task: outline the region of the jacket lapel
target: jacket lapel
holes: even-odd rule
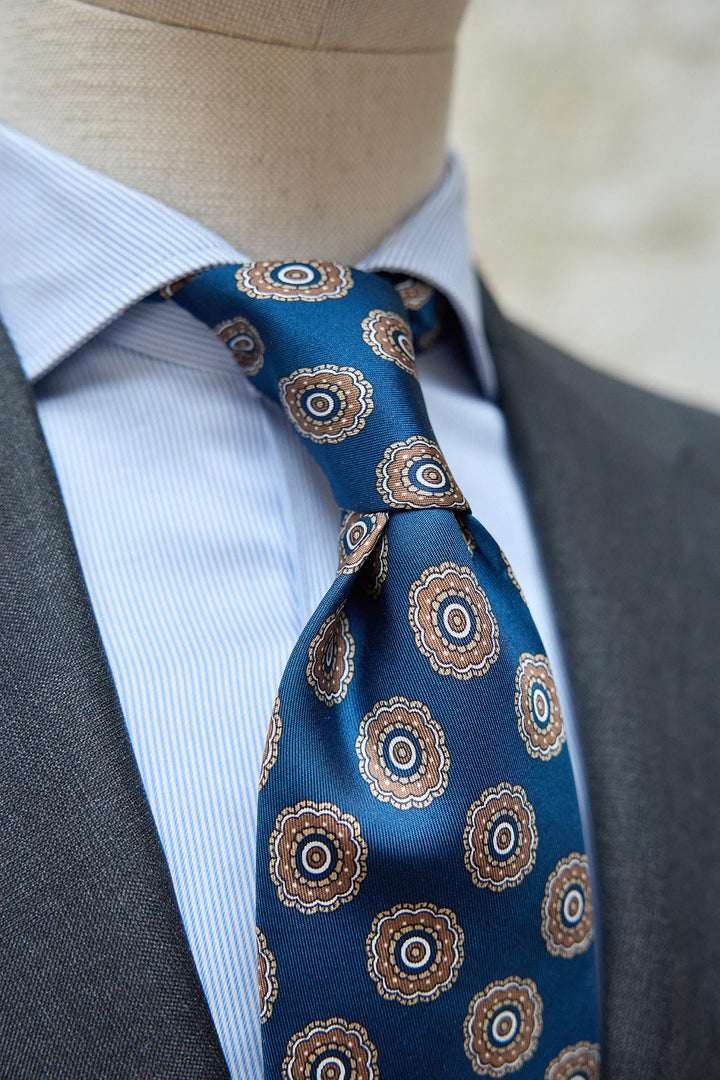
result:
[[[671,430],[659,430],[657,412],[670,405],[585,368],[506,321],[486,293],[484,301],[491,348],[498,367],[502,405],[540,539],[571,677],[589,787],[598,866],[603,991],[604,1075],[615,1080],[648,1080],[686,1074],[666,1071],[671,1027],[673,941],[668,896],[670,852],[678,850],[667,810],[672,804],[667,737],[680,716],[677,673],[683,670],[681,587],[688,583],[678,569],[677,511],[672,487],[673,467],[679,451]]]
[[[1,787],[0,863],[3,867],[0,909],[0,1075],[11,1077],[75,1076],[148,1078],[169,1075],[217,1080],[229,1076],[186,939],[163,854],[138,773],[78,562],[53,470],[36,417],[33,401],[7,337],[0,329],[0,591],[0,691]]]

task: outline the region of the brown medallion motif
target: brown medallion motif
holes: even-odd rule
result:
[[[278,993],[278,984],[276,976],[276,961],[268,946],[265,936],[260,929],[256,927],[256,938],[258,966],[260,1012],[261,1023],[265,1023],[271,1015],[274,1002]]]
[[[538,838],[533,807],[522,787],[503,784],[485,789],[480,799],[472,804],[468,811],[464,835],[465,863],[476,885],[498,891],[519,884],[534,866]]]
[[[330,706],[342,701],[346,694],[354,673],[355,644],[343,605],[325,620],[310,644],[306,672],[307,679],[319,700]]]
[[[516,673],[516,687],[515,704],[519,731],[531,756],[547,760],[559,753],[565,740],[565,734],[557,692],[547,657],[543,654],[522,653]]]
[[[566,1048],[548,1064],[544,1080],[600,1080],[600,1058],[599,1045],[595,1043],[581,1042]]]
[[[377,355],[394,363],[410,375],[416,376],[415,359],[411,328],[405,320],[393,312],[374,310],[362,321],[363,339]]]
[[[326,1021],[313,1022],[290,1039],[282,1069],[282,1080],[379,1080],[380,1076],[377,1065],[377,1052],[365,1028],[359,1024],[334,1017]]]
[[[559,861],[548,880],[543,901],[541,928],[549,953],[567,958],[588,950],[593,938],[592,900],[587,857],[576,852]]]
[[[260,370],[264,362],[264,344],[257,329],[245,318],[238,317],[224,321],[215,326],[214,331],[220,341],[227,345],[239,365],[248,376],[254,375]]]
[[[366,592],[376,600],[379,596],[388,571],[388,563],[389,543],[387,530],[384,530],[380,539],[373,549],[372,553],[365,566],[362,577],[362,585]]]
[[[430,286],[420,280],[408,278],[396,284],[395,287],[406,309],[413,311],[421,310],[433,295],[435,290]]]
[[[477,552],[477,543],[469,528],[463,519],[461,515],[456,515],[461,532],[471,558]]]
[[[527,601],[522,589],[519,584],[511,565],[507,557],[501,549],[500,552],[501,556],[505,564],[509,578],[518,591],[523,600],[527,605]]]
[[[360,772],[368,784],[375,798],[382,802],[388,802],[400,809],[423,808],[444,792],[447,785],[449,765],[449,755],[442,730],[423,703],[396,696],[386,701],[380,701],[363,718],[356,743]]]
[[[280,699],[278,694],[275,701],[267,734],[261,768],[259,784],[259,791],[263,787],[267,780],[271,770],[277,760],[282,729],[282,719],[280,713]]]
[[[498,625],[487,597],[471,569],[452,562],[445,562],[438,566],[427,568],[409,590],[409,620],[418,647],[438,673],[464,680],[476,676],[482,676],[497,659],[500,651]]]
[[[280,812],[270,839],[270,873],[282,903],[308,914],[334,911],[339,905],[350,901],[355,897],[366,874],[367,846],[356,818],[328,802],[303,801]]]
[[[391,444],[385,451],[376,471],[377,480],[376,487],[384,502],[394,508],[467,508],[467,504],[457,486],[437,444],[421,436],[415,436],[409,439]]]
[[[401,905],[380,913],[375,917],[367,940],[368,970],[382,996],[406,1005],[434,1000],[454,983],[463,961],[464,933],[452,911],[429,904]]]
[[[191,273],[164,286],[159,290],[159,294],[165,299],[172,299],[175,294],[188,283],[198,276],[196,273]]]
[[[371,513],[362,513],[350,512],[345,514],[342,520],[339,542],[339,574],[351,574],[361,567],[375,547],[384,531],[389,518],[388,514],[383,512]]]
[[[437,320],[433,326],[418,337],[417,342],[418,352],[425,352],[433,346],[439,338],[442,327],[441,321]]]
[[[465,1022],[465,1051],[475,1072],[482,1076],[500,1077],[520,1069],[535,1053],[542,1028],[543,1002],[535,984],[531,979],[510,978],[491,983],[472,999]]]
[[[297,301],[314,302],[344,297],[353,286],[354,282],[349,268],[330,262],[311,261],[307,263],[259,262],[246,264],[238,268],[235,274],[237,289],[254,299],[271,299],[285,301]]]
[[[372,386],[356,368],[328,364],[310,368],[300,368],[279,382],[280,401],[289,419],[300,435],[318,443],[339,443],[362,430],[374,406]]]

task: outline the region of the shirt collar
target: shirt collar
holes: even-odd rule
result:
[[[168,282],[212,265],[248,261],[241,253],[206,228],[148,196],[94,172],[0,125],[0,195],[6,211],[0,220],[0,313],[28,378],[35,381],[133,305]],[[358,264],[361,269],[394,271],[423,279],[444,293],[459,316],[483,390],[488,397],[495,397],[495,371],[484,334],[479,286],[472,262],[465,222],[465,188],[463,167],[455,155],[450,155],[438,188],[370,256]]]

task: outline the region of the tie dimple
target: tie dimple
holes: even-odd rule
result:
[[[209,270],[166,290],[224,340],[257,389],[279,402],[299,437],[321,465],[343,510],[338,575],[303,631],[285,669],[267,735],[258,796],[257,947],[265,1080],[455,1080],[472,1075],[499,1078],[521,1070],[522,1080],[600,1080],[592,899],[576,795],[558,697],[548,659],[512,569],[492,537],[471,515],[434,439],[415,371],[410,323],[418,341],[432,333],[432,290],[418,281],[393,285],[387,278],[327,263],[251,263]]]
[[[432,290],[408,280],[397,289],[384,277],[328,263],[296,264],[261,263],[211,269],[184,284],[174,297],[183,307],[204,320],[229,347],[258,390],[280,403],[293,427],[323,469],[340,508],[360,512],[429,508],[468,509],[436,443],[416,374],[413,337],[429,333],[427,314],[433,303]]]

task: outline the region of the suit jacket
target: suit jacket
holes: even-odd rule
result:
[[[572,681],[594,820],[602,925],[603,1075],[610,1080],[677,1080],[720,1075],[720,657],[720,418],[655,396],[597,373],[507,321],[485,292],[486,328],[498,371],[503,407],[542,549]],[[227,1070],[182,926],[168,871],[135,762],[32,398],[7,337],[1,335],[0,357],[0,1074],[5,1080],[226,1078]]]

